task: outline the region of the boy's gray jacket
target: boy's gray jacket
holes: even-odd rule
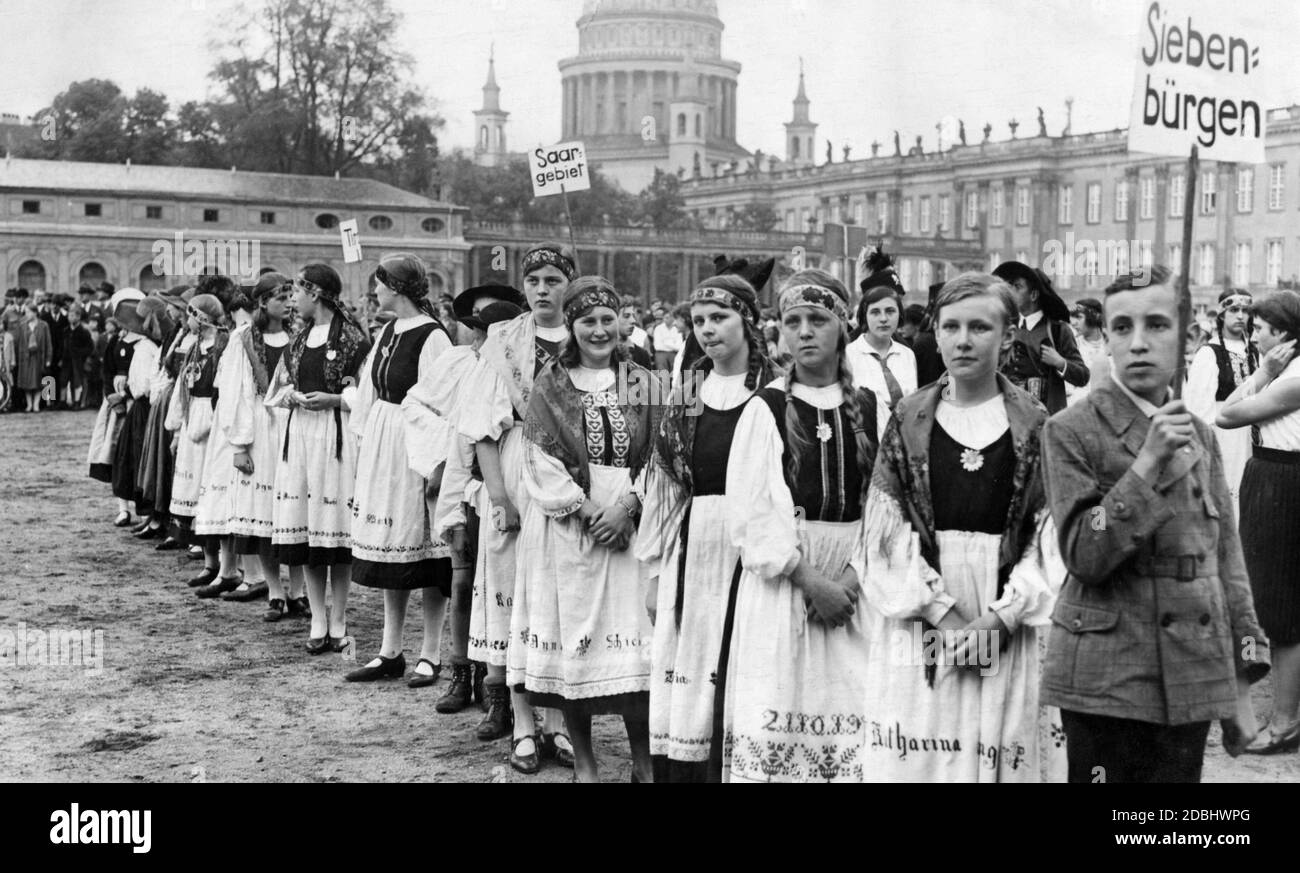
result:
[[[1042,683],[1041,703],[1081,712],[1172,725],[1226,718],[1236,713],[1236,672],[1242,669],[1253,683],[1269,671],[1269,647],[1256,615],[1219,450],[1210,426],[1194,417],[1196,439],[1167,464],[1154,488],[1130,470],[1146,438],[1151,422],[1109,377],[1080,402],[1052,417],[1045,425],[1043,468],[1048,504],[1059,532],[1062,556],[1070,573],[1055,607]]]

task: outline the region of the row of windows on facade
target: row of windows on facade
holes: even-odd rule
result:
[[[900,221],[900,233],[930,233],[934,228],[931,196],[903,199]],[[1242,167],[1236,173],[1236,210],[1238,214],[1252,213],[1255,207],[1254,168]],[[1217,207],[1217,171],[1209,170],[1201,174],[1198,197],[1200,215],[1214,215]],[[1138,187],[1138,219],[1145,220],[1155,219],[1156,180],[1152,177],[1141,178]],[[1268,210],[1284,209],[1284,164],[1275,164],[1269,168]],[[1183,217],[1186,190],[1184,174],[1170,176],[1167,217]],[[1102,214],[1102,182],[1089,182],[1086,189],[1086,223],[1100,223]],[[1006,221],[1003,185],[991,185],[989,197],[989,224],[996,227],[1004,226]],[[1027,226],[1031,219],[1031,198],[1029,186],[1016,186],[1014,209],[1016,225]],[[1126,179],[1115,184],[1114,221],[1127,221],[1130,207],[1130,183]],[[1073,185],[1059,185],[1058,190],[1058,224],[1073,223]],[[797,212],[787,208],[784,219],[784,230],[791,232],[807,230],[814,215],[810,207]],[[979,227],[980,204],[978,191],[965,194],[965,227],[971,229]],[[841,223],[850,217],[839,204],[818,208],[815,218],[821,223]],[[937,195],[938,231],[951,230],[951,196]],[[888,233],[888,197],[878,196],[876,200],[876,233]],[[865,203],[856,203],[851,216],[855,224],[864,224]],[[914,215],[914,198],[919,205],[919,215]]]
[[[336,228],[339,223],[339,217],[331,213],[321,213],[315,217],[315,226],[327,230]],[[368,225],[372,230],[383,231],[391,229],[394,223],[391,217],[383,215],[376,215],[369,218]],[[429,233],[440,233],[445,227],[445,222],[438,218],[428,217],[421,222],[421,229]],[[21,210],[23,214],[42,214],[42,200],[23,200]],[[83,204],[85,217],[103,217],[103,203],[88,202]],[[221,210],[217,208],[203,208],[202,218],[205,223],[219,223],[221,219]],[[279,212],[263,210],[258,213],[262,225],[274,225],[278,223]],[[149,220],[163,220],[163,207],[159,205],[147,205],[145,218]]]
[[[637,25],[635,31],[630,24],[596,27],[587,27],[580,35],[580,51],[584,49],[654,44],[662,44],[666,30],[663,26]],[[707,33],[701,28],[679,28],[671,26],[666,29],[669,45],[678,45],[683,43],[687,45],[706,44],[712,49],[717,47],[717,34]]]
[[[1098,290],[1105,287],[1117,275],[1128,271],[1135,262],[1148,267],[1155,262],[1150,241],[1142,241],[1135,254],[1127,240],[1099,252],[1094,246],[1076,257],[1082,262],[1071,261],[1070,269],[1058,272],[1052,279],[1061,290],[1076,287]],[[947,281],[957,274],[952,264],[902,256],[896,261],[900,279],[905,289],[923,293],[934,281]],[[1216,273],[1216,249],[1214,243],[1201,243],[1195,248],[1192,269],[1193,284],[1200,286],[1216,286],[1223,278]],[[1268,240],[1265,244],[1264,286],[1276,287],[1283,277],[1283,240]],[[1251,285],[1251,243],[1238,243],[1234,249],[1234,257],[1230,279],[1234,286],[1245,288]],[[1176,271],[1181,268],[1181,244],[1171,244],[1167,250],[1167,264]],[[988,256],[987,270],[991,271],[1005,259],[1002,251],[991,251]],[[1014,252],[1014,259],[1024,263],[1036,263],[1025,249]]]

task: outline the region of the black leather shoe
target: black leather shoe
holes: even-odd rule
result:
[[[412,688],[417,688],[426,687],[435,684],[438,680],[441,670],[441,665],[434,663],[428,659],[424,658],[420,658],[417,662],[417,667],[407,685]],[[429,674],[419,673],[418,666],[422,663],[428,664],[433,671]]]
[[[249,602],[266,598],[269,590],[265,582],[260,581],[242,589],[238,588],[221,595],[223,601]]]
[[[198,589],[197,594],[198,598],[209,599],[214,598],[226,592],[235,590],[240,584],[240,577],[231,577],[229,578],[220,578],[203,587]]]
[[[452,664],[452,675],[448,689],[435,703],[435,710],[439,713],[447,714],[459,712],[470,705],[472,692],[472,668],[470,664]]]
[[[142,519],[138,525],[132,526],[130,532],[133,536],[137,536],[149,529],[150,519],[146,517]]]
[[[482,741],[491,741],[510,735],[513,728],[513,716],[508,689],[505,684],[485,686],[489,705],[487,711],[476,730],[476,737]]]
[[[218,578],[218,568],[205,568],[202,572],[186,581],[188,586],[194,588],[208,585]]]
[[[540,768],[539,748],[540,744],[540,735],[526,735],[521,737],[517,737],[512,740],[509,762],[512,768],[526,775],[536,774]],[[520,744],[532,740],[533,748],[531,754],[521,755],[518,751]]]
[[[291,598],[286,601],[286,607],[289,616],[295,618],[310,618],[312,614],[308,598],[304,597]]]
[[[306,651],[312,655],[319,655],[329,651],[329,642],[330,638],[326,635],[318,638],[310,638],[306,644]]]
[[[202,548],[198,546],[192,546],[188,548],[187,553],[188,557],[192,560],[201,560],[205,557]]]
[[[328,642],[330,651],[341,653],[345,651],[350,641],[345,627],[343,635],[338,637],[328,636]]]
[[[132,525],[132,517],[129,512],[121,511],[116,517],[113,523],[114,527],[126,527]]]
[[[574,767],[574,758],[571,746],[571,741],[567,735],[561,732],[542,734],[541,739],[540,751],[543,758],[556,760],[559,765],[570,769]],[[566,746],[559,746],[556,739],[562,735],[566,741]]]
[[[399,653],[395,658],[386,658],[379,655],[377,659],[380,663],[374,666],[365,666],[350,672],[344,677],[347,682],[368,682],[383,679],[401,678],[405,671],[406,666],[403,654]]]
[[[286,604],[283,599],[276,598],[269,600],[267,609],[263,616],[263,621],[270,623],[278,622],[283,618],[287,611]]]
[[[170,551],[179,550],[181,547],[181,543],[173,537],[167,536],[164,540],[155,547],[155,551]]]

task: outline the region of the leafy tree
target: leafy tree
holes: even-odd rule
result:
[[[750,202],[735,217],[735,229],[765,232],[771,232],[780,221],[780,215],[770,202]]]
[[[644,224],[660,229],[669,229],[691,227],[693,223],[691,218],[684,208],[685,202],[680,192],[680,181],[676,175],[656,169],[652,181],[638,196],[638,208],[637,213],[638,223]]]

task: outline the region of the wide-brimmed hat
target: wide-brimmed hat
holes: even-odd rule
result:
[[[1046,317],[1056,321],[1068,321],[1070,317],[1070,309],[1056,292],[1049,277],[1041,270],[1013,260],[998,265],[992,272],[997,277],[1010,282],[1023,278],[1029,287],[1038,290],[1038,305]]]
[[[145,294],[137,289],[127,287],[116,291],[110,300],[109,307],[113,317],[123,329],[137,333],[144,333],[143,320],[138,313],[138,306],[145,298]]]
[[[458,321],[463,321],[472,316],[474,302],[481,297],[489,297],[497,301],[511,303],[522,311],[527,308],[526,299],[522,293],[510,286],[492,283],[466,288],[455,297],[452,304],[454,313]]]
[[[462,324],[474,329],[486,331],[491,324],[511,320],[523,312],[522,308],[512,302],[498,300],[482,308],[477,315],[471,314],[457,320]]]

